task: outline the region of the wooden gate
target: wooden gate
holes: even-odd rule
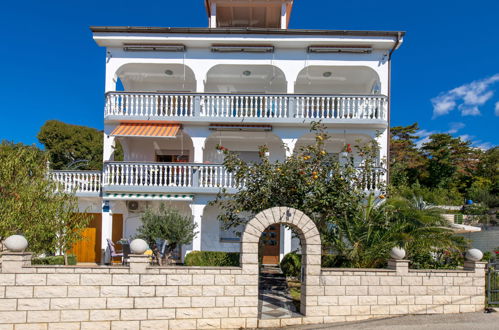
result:
[[[279,264],[280,248],[280,224],[273,224],[266,229],[262,234],[263,252],[262,264],[275,265]]]
[[[91,219],[87,228],[83,229],[83,239],[75,244],[69,253],[76,254],[78,262],[99,263],[101,262],[101,257],[102,253],[101,244],[102,213],[90,213]],[[113,219],[112,240],[115,242],[122,238],[123,232],[123,214],[113,214]]]

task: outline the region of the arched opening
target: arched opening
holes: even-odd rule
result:
[[[380,80],[378,75],[372,68],[361,66],[307,66],[301,70],[297,77],[295,84],[295,93],[300,94],[348,94],[375,95],[380,93]]]
[[[364,145],[371,141],[372,141],[372,137],[362,134],[355,134],[349,133],[346,131],[343,133],[329,133],[329,138],[324,141],[324,147],[326,152],[334,156],[338,159],[340,159],[340,154],[347,149],[351,149],[353,154],[354,162],[356,165],[360,164],[362,157],[358,155],[354,147],[356,145]],[[315,133],[309,133],[300,137],[297,141],[294,149],[294,153],[298,153],[301,148],[312,145],[316,143],[315,139],[316,139]]]
[[[208,71],[206,79],[205,92],[212,93],[256,93],[263,94],[286,93],[287,85],[284,73],[279,68],[272,65],[230,65],[220,64],[213,67]]]
[[[219,144],[238,154],[241,159],[247,162],[259,162],[259,146],[266,145],[269,150],[269,159],[273,162],[279,160],[281,161],[285,159],[285,150],[280,138],[271,132],[262,131],[260,132],[248,132],[236,130],[234,131],[218,131],[213,133],[206,139],[203,158],[206,163],[222,163],[224,158],[223,154],[216,150],[216,146]]]
[[[188,66],[181,64],[156,64],[134,63],[122,65],[117,71],[116,74],[122,84],[125,91],[139,91],[162,92],[196,92],[196,81],[194,73]]]
[[[288,226],[296,232],[301,242],[301,290],[299,314],[295,313],[283,307],[286,301],[277,302],[279,294],[270,293],[266,292],[263,286],[263,290],[259,290],[259,317],[264,318],[281,317],[290,317],[310,314],[309,308],[313,308],[314,302],[317,298],[320,288],[319,283],[319,279],[321,271],[321,244],[320,235],[313,221],[301,211],[287,207],[275,207],[263,211],[259,213],[247,223],[242,236],[241,263],[243,270],[246,274],[264,275],[269,273],[261,272],[259,256],[259,250],[261,250],[262,234],[277,230],[277,226],[284,225]],[[272,240],[272,235],[266,234],[264,240]],[[260,277],[260,282],[265,281],[265,277]],[[277,307],[273,308],[269,304]]]
[[[167,138],[161,137],[142,137],[126,136],[117,138],[122,145],[124,150],[124,161],[158,162],[165,163],[190,162],[194,162],[194,150],[192,140],[190,136],[182,130],[179,130],[176,136]]]

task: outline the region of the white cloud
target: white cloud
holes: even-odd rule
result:
[[[461,113],[462,116],[476,116],[481,114],[479,107],[483,105],[492,98],[494,94],[494,90],[491,88],[493,84],[499,81],[499,73],[488,78],[477,80],[442,93],[436,97],[432,98],[431,101],[433,105],[433,117],[437,117],[442,115],[446,115],[457,108]],[[499,111],[497,103],[496,104],[496,116]]]
[[[499,102],[496,102],[495,105],[495,115],[498,116],[499,116]]]
[[[424,144],[430,141],[430,135],[435,134],[442,133],[455,134],[466,126],[463,122],[450,122],[449,125],[449,130],[445,131],[441,131],[431,130],[431,131],[423,129],[416,132],[415,134],[421,138],[415,142],[417,148],[421,148],[423,144]],[[470,141],[472,146],[484,150],[491,149],[494,145],[491,143],[480,140],[476,140],[474,135],[466,134],[462,134],[458,136],[463,141]]]
[[[454,134],[456,133],[467,125],[463,124],[465,123],[459,122],[452,122],[448,125],[450,125],[450,129],[446,132],[450,134]]]

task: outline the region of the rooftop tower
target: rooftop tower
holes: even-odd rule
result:
[[[293,0],[205,0],[205,4],[207,12],[210,28],[225,27],[245,27],[268,28],[274,28],[287,29],[293,4]]]

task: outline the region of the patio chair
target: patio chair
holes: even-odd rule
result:
[[[127,243],[122,244],[122,250],[123,256],[122,261],[122,265],[128,265],[129,261],[129,254],[131,254],[130,245],[130,243],[128,239],[127,238]]]
[[[122,263],[123,261],[123,253],[121,252],[117,252],[114,244],[111,239],[107,239],[108,246],[110,253],[110,263],[112,266],[113,262],[113,258],[117,258],[118,257],[122,258]]]

